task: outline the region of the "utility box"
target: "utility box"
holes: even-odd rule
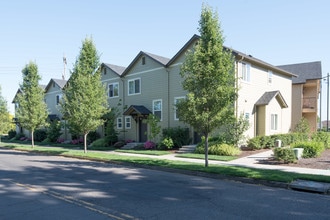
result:
[[[278,139],[276,140],[275,141],[275,147],[281,147],[282,145],[282,141]]]
[[[301,158],[303,154],[303,150],[305,149],[301,148],[293,148],[294,153],[296,157],[296,159],[299,159],[297,160],[301,159]]]

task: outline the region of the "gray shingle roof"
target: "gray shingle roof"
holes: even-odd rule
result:
[[[59,87],[63,89],[67,82],[67,80],[59,79],[52,79]]]
[[[278,67],[285,70],[297,75],[297,77],[293,77],[292,79],[292,83],[294,84],[298,84],[305,83],[307,79],[308,80],[317,79],[321,79],[322,77],[322,70],[321,61],[315,61],[317,62],[300,63],[296,64],[282,65],[276,67]]]
[[[148,115],[152,113],[152,112],[145,107],[146,106],[140,105],[132,105],[122,114],[125,115]]]
[[[158,62],[164,65],[164,66],[171,60],[168,58],[164,57],[150,53],[146,52],[142,52]]]
[[[280,92],[281,91],[271,91],[269,92],[265,92],[259,99],[255,104],[257,106],[268,105],[274,97],[275,98],[276,98],[279,103],[280,104],[282,108],[284,108],[288,107],[288,106]]]
[[[106,63],[103,63],[103,64],[115,72],[116,74],[120,75],[124,72],[125,68],[125,67],[120,66]]]

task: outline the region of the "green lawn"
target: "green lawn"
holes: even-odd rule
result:
[[[330,176],[291,173],[278,170],[274,170],[256,169],[236,166],[216,165],[210,165],[206,167],[202,164],[193,163],[178,161],[174,161],[144,157],[125,156],[98,151],[91,151],[85,154],[82,150],[78,150],[56,147],[37,146],[33,149],[28,145],[2,143],[1,146],[12,149],[28,151],[47,154],[48,155],[57,155],[85,159],[109,162],[116,162],[148,166],[153,166],[184,170],[204,172],[204,173],[217,174],[228,176],[242,177],[260,180],[275,181],[289,183],[297,179],[303,179],[324,182],[330,182]]]
[[[118,149],[114,151],[117,151],[115,152],[129,153],[136,154],[153,155],[158,156],[170,154],[171,152],[166,151],[154,150],[135,150],[131,149],[130,151],[130,149],[124,150],[126,149]]]
[[[210,160],[225,161],[230,161],[238,158],[239,157],[231,156],[224,156],[212,155],[208,155],[208,159]],[[187,158],[200,159],[205,159],[205,155],[203,154],[196,154],[190,153],[186,153],[184,154],[179,154],[175,156],[178,157]]]

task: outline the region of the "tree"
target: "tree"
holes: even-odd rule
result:
[[[12,121],[10,120],[10,116],[7,105],[7,102],[2,95],[1,90],[1,85],[0,87],[0,143],[1,141],[1,135],[8,132],[10,130]]]
[[[20,86],[20,92],[17,96],[18,107],[16,112],[16,116],[20,124],[31,132],[32,144],[32,148],[34,148],[34,131],[38,128],[42,126],[46,125],[46,120],[48,116],[47,107],[44,101],[44,89],[39,85],[39,81],[41,78],[38,73],[38,67],[35,63],[31,62],[22,70],[23,76],[23,82]]]
[[[102,84],[101,79],[99,56],[95,46],[91,38],[86,38],[83,42],[80,52],[66,87],[63,92],[63,102],[61,102],[62,112],[64,116],[68,121],[69,126],[71,133],[80,134],[84,135],[84,152],[87,153],[87,136],[90,131],[94,131],[105,122],[101,117],[108,112],[106,90]]]
[[[181,120],[191,125],[194,129],[205,137],[205,166],[208,167],[208,138],[210,133],[215,129],[230,122],[234,119],[234,103],[237,97],[237,92],[235,86],[234,59],[231,52],[223,47],[224,38],[223,38],[217,14],[213,12],[209,6],[203,4],[199,25],[200,39],[193,49],[187,53],[186,59],[182,65],[180,73],[183,79],[182,86],[188,93],[186,99],[177,103],[178,112]]]

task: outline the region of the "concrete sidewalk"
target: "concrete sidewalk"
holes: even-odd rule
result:
[[[330,176],[330,170],[312,169],[308,168],[292,167],[288,166],[270,165],[258,163],[261,161],[272,157],[273,151],[269,150],[261,153],[250,155],[249,156],[230,161],[226,162],[220,161],[209,160],[209,164],[239,166],[253,168],[264,169],[279,170],[287,172],[293,172],[297,173],[308,174],[321,175]],[[158,159],[164,159],[178,161],[183,161],[196,163],[200,163],[204,164],[206,160],[202,159],[196,159],[176,157],[179,155],[175,153],[166,155],[158,156],[150,155],[134,154],[130,153],[110,152],[116,154],[123,155],[127,155],[139,157],[146,157]]]

